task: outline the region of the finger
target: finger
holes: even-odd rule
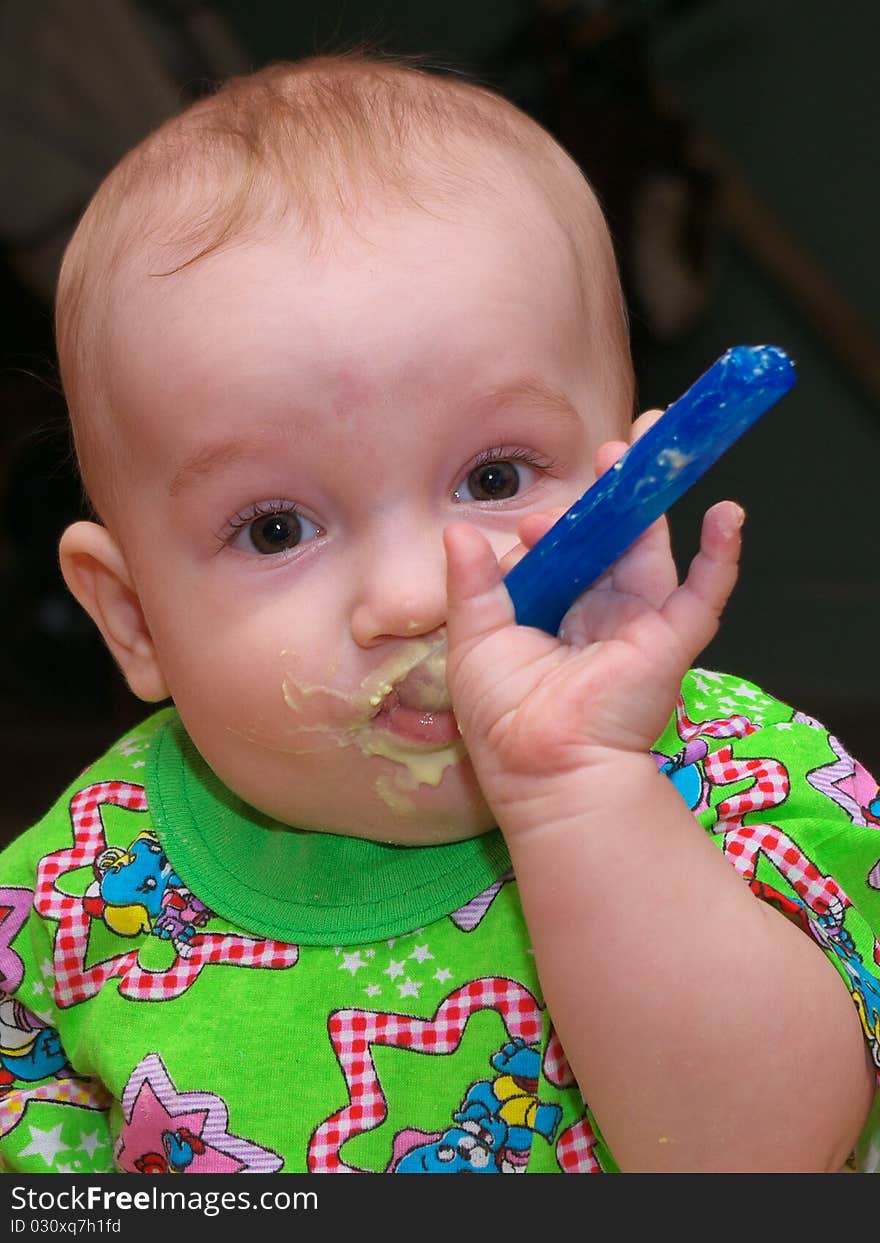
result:
[[[599,446],[596,453],[595,466],[597,476],[603,474],[612,467],[625,451],[662,417],[663,411],[659,409],[653,409],[644,412],[634,420],[631,426],[628,441],[608,441]]]
[[[678,585],[678,574],[671,548],[669,525],[664,515],[650,525],[614,565],[609,576],[609,584],[618,591],[639,596],[657,608],[661,607]]]
[[[526,548],[531,548],[545,535],[566,511],[564,507],[558,507],[551,510],[528,514],[520,522],[518,531],[520,539]]]
[[[447,527],[443,535],[447,561],[447,629],[450,649],[461,644],[469,646],[497,630],[514,623],[514,608],[509,595],[502,582],[502,570],[488,541],[473,525],[458,522]]]
[[[612,592],[617,599],[626,598],[643,606],[648,605],[653,609],[661,609],[678,586],[677,572],[670,548],[668,529],[665,518],[661,518],[651,525],[594,586],[575,601],[563,619],[558,637],[575,646],[583,645],[578,635],[591,635],[595,629],[595,618],[603,604],[594,598]]]
[[[612,585],[618,590],[640,596],[659,608],[677,586],[678,578],[670,547],[669,527],[665,517],[661,517],[644,532],[635,543],[618,561],[611,572],[602,582],[603,587]],[[664,410],[651,409],[638,416],[631,425],[630,444],[622,441],[610,441],[600,445],[596,455],[596,471],[601,474],[609,470],[628,448],[663,416]]]
[[[594,467],[597,478],[604,474],[611,469],[621,456],[625,453],[629,446],[625,441],[612,440],[600,444],[595,452]]]
[[[741,545],[741,532],[745,516],[741,507],[732,501],[723,501],[712,507],[704,516],[699,551],[692,561],[685,581],[667,600],[662,612],[690,654],[688,659],[694,659],[715,635],[720,617],[729,599],[737,580]]]
[[[652,409],[642,413],[634,420],[630,430],[630,444],[634,443],[651,427],[662,417],[664,411],[659,409]]]
[[[517,564],[522,558],[553,526],[566,510],[560,506],[554,510],[526,515],[521,521],[518,528],[519,542],[499,559],[499,564],[504,575]]]

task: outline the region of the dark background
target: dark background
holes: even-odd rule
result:
[[[503,0],[414,4],[398,0],[212,0],[0,0],[0,298],[4,322],[0,393],[0,842],[18,832],[45,809],[77,771],[145,711],[124,686],[91,625],[66,597],[54,554],[60,530],[82,512],[54,367],[50,309],[57,265],[68,234],[102,175],[147,131],[230,72],[363,42],[386,51],[424,54],[431,65],[472,75],[527,108],[569,148],[596,185],[610,219],[626,281],[641,407],[667,405],[730,345],[770,342],[785,347],[799,366],[797,387],[673,510],[672,527],[681,561],[692,554],[700,509],[722,495],[739,498],[748,512],[743,576],[721,631],[703,661],[753,679],[829,724],[871,769],[880,772],[879,670],[876,639],[880,581],[875,566],[880,378],[877,221],[880,217],[876,95],[880,5],[865,0]]]

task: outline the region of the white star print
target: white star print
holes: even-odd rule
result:
[[[343,953],[343,962],[339,965],[339,970],[347,970],[354,976],[358,969],[365,968],[368,964],[362,960],[360,950],[352,954]]]
[[[737,694],[743,697],[751,700],[764,699],[764,697],[760,691],[750,686],[744,682],[741,682],[740,685],[732,688],[732,693]]]
[[[102,1139],[98,1130],[88,1133],[80,1132],[80,1141],[79,1150],[84,1151],[90,1159],[94,1158],[95,1153],[98,1148],[107,1146],[106,1140]]]
[[[40,971],[44,978],[49,979],[54,976],[54,967],[52,961],[45,959],[40,963]]]
[[[418,998],[420,988],[422,987],[422,983],[413,981],[407,976],[403,984],[395,985],[398,989],[401,998],[408,996]]]
[[[47,1165],[51,1166],[59,1153],[63,1151],[69,1151],[69,1146],[61,1141],[60,1136],[63,1124],[59,1123],[53,1130],[45,1130],[32,1126],[28,1127],[31,1140],[30,1144],[20,1151],[20,1156],[41,1155]]]
[[[369,984],[364,991],[368,997],[375,997],[381,993],[381,987],[376,984]]]
[[[418,963],[422,963],[427,959],[432,959],[435,957],[430,953],[427,944],[415,947],[409,958],[416,960]]]
[[[392,980],[404,973],[405,967],[405,962],[403,961],[398,962],[392,959],[389,963],[388,967],[384,970],[383,974],[387,974]]]
[[[436,980],[441,983],[446,982],[451,979],[451,972],[448,968],[440,969],[438,968],[433,977]]]

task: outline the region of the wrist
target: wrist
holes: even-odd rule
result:
[[[605,824],[620,820],[622,800],[631,807],[649,807],[667,791],[674,793],[649,752],[626,751],[615,748],[591,746],[570,757],[566,765],[551,772],[524,774],[516,778],[508,774],[499,782],[497,795],[484,787],[484,792],[508,841],[534,836],[542,837],[555,830],[588,831],[593,824]]]

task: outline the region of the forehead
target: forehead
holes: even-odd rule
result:
[[[411,299],[427,295],[436,299],[448,288],[474,301],[483,289],[488,296],[532,278],[534,297],[558,299],[577,286],[568,277],[564,242],[536,213],[506,222],[475,211],[458,211],[455,219],[414,210],[364,218],[353,225],[340,221],[316,249],[292,228],[260,229],[173,273],[162,276],[163,254],[144,250],[130,256],[114,282],[105,323],[107,344],[131,347],[138,337],[152,348],[172,352],[179,342],[208,341],[230,315],[241,330],[260,321],[267,331],[277,324],[277,317],[299,315],[301,321],[359,313],[370,304],[398,296],[401,322],[409,318]],[[562,261],[549,268],[550,252],[556,252]],[[361,320],[359,327],[368,332],[368,321]]]
[[[452,215],[414,210],[389,213],[339,225],[317,251],[285,227],[246,238],[169,276],[152,275],[150,254],[135,254],[115,285],[106,331],[106,383],[115,423],[125,438],[158,447],[203,435],[208,425],[223,420],[230,431],[294,415],[298,399],[344,420],[346,412],[372,408],[380,419],[398,417],[452,383],[487,390],[536,371],[550,386],[565,389],[576,406],[579,377],[591,352],[574,257],[568,240],[538,198],[499,202],[466,204]],[[322,422],[311,418],[303,430],[319,436]]]

